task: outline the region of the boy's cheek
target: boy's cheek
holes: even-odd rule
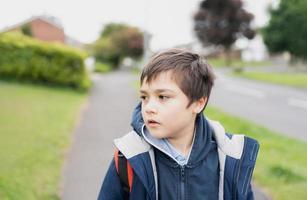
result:
[[[141,113],[142,117],[144,120],[145,122],[145,117],[143,109],[142,108]]]

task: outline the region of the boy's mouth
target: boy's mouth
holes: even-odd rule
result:
[[[148,121],[147,119],[148,123],[159,123],[157,121],[150,119]]]
[[[150,125],[156,125],[160,124],[160,123],[154,120],[150,120],[152,119],[148,120],[147,119],[147,123]]]

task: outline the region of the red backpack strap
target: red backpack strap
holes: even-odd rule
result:
[[[122,153],[117,149],[115,151],[114,158],[115,162],[116,170],[119,176],[124,192],[124,199],[129,199],[129,193],[131,192],[133,180],[133,170],[130,164]]]

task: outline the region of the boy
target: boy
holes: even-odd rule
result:
[[[173,200],[182,199],[201,200],[230,199],[234,200],[253,199],[253,194],[250,183],[256,159],[259,146],[255,140],[241,135],[233,135],[226,133],[223,127],[217,122],[207,119],[202,113],[206,106],[210,95],[214,80],[214,75],[209,65],[201,60],[199,55],[183,50],[172,49],[158,54],[152,58],[142,72],[141,77],[141,103],[135,108],[131,125],[134,130],[121,138],[114,140],[117,151],[106,175],[98,199],[102,200],[120,200],[124,199],[141,200]]]

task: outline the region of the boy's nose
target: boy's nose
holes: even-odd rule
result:
[[[146,113],[149,114],[153,114],[157,113],[157,109],[155,103],[153,101],[149,101],[145,106],[145,108],[144,108]]]
[[[148,114],[155,114],[157,112],[155,110],[151,109],[147,109],[144,111]]]

